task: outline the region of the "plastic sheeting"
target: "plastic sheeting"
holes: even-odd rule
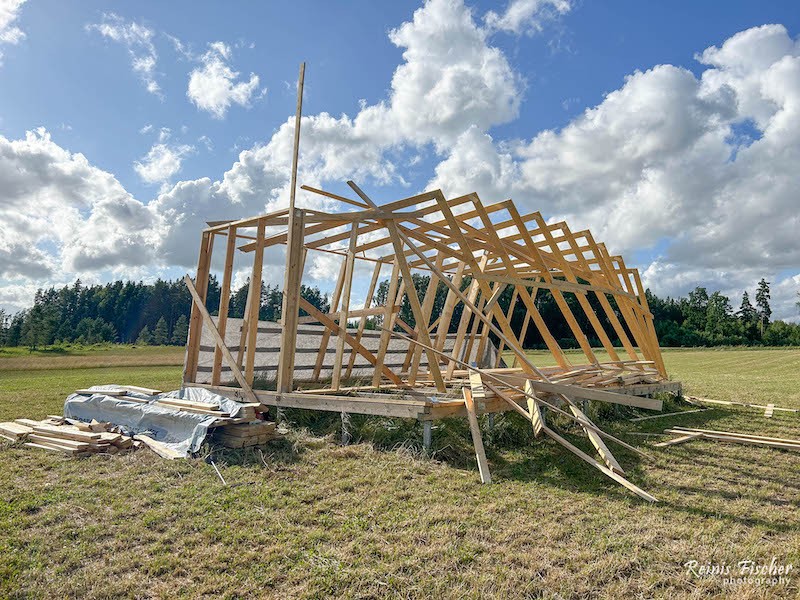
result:
[[[152,404],[160,398],[174,398],[217,405],[225,412],[229,412],[232,418],[236,418],[243,409],[241,404],[201,388],[187,388],[153,396],[129,391],[127,395],[146,401],[146,403],[131,401],[121,397],[104,395],[103,391],[127,389],[123,386],[112,384],[95,386],[88,389],[98,392],[91,395],[72,394],[65,400],[63,416],[88,422],[94,419],[119,426],[126,435],[146,434],[180,452],[184,457],[199,450],[207,434],[209,427],[217,417],[182,411]]]

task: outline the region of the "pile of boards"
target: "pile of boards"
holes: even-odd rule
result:
[[[256,409],[261,404],[244,404],[235,419],[231,418],[231,413],[224,410],[217,404],[192,401],[177,398],[161,397],[155,400],[139,398],[129,392],[136,392],[152,396],[162,394],[160,390],[135,386],[123,386],[117,390],[104,390],[78,389],[75,393],[83,395],[101,394],[143,404],[150,404],[164,408],[198,414],[213,416],[224,422],[240,423],[255,419],[257,415]]]
[[[216,428],[214,433],[213,438],[224,446],[230,448],[241,448],[261,445],[273,439],[277,439],[281,436],[275,430],[275,422],[260,422],[237,424],[231,424]]]
[[[95,421],[88,423],[52,415],[43,420],[17,419],[12,422],[0,422],[0,437],[14,441],[24,441],[24,446],[59,452],[74,456],[80,456],[96,453],[117,454],[123,451],[128,451],[140,446],[140,442],[129,436],[113,431],[111,423],[102,423]]]

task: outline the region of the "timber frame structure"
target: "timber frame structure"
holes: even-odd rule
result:
[[[654,502],[655,498],[630,482],[602,438],[609,439],[637,453],[642,452],[600,430],[584,413],[587,399],[660,411],[661,401],[645,396],[662,390],[680,394],[680,383],[668,381],[653,323],[638,271],[627,267],[621,256],[613,256],[587,231],[572,232],[564,222],[548,224],[539,212],[521,215],[511,200],[484,205],[475,193],[447,200],[439,189],[378,206],[352,181],[353,199],[305,186],[305,190],[348,205],[349,212],[332,213],[294,207],[241,220],[210,222],[202,233],[196,279],[184,278],[193,298],[183,385],[205,387],[226,397],[267,405],[420,419],[424,424],[424,443],[430,445],[431,420],[462,415],[469,420],[482,481],[491,481],[477,420],[479,414],[514,410],[530,420],[537,436],[545,434],[639,496]],[[340,256],[341,264],[329,314],[324,314],[299,294],[308,252]],[[260,290],[265,249],[285,245],[286,265],[281,323],[259,323]],[[538,310],[535,298],[539,289],[549,290],[586,360],[572,365]],[[280,339],[274,390],[254,389],[259,336],[268,324]],[[245,316],[231,329],[228,316],[234,258],[239,252],[253,257]],[[599,460],[578,449],[546,424],[548,410],[579,423],[599,456]],[[298,328],[316,322],[321,340],[311,374],[300,378],[295,370],[296,352],[305,330]],[[225,252],[219,307],[208,307],[219,315],[213,318],[205,304],[215,240],[224,240]],[[522,348],[529,327],[535,327],[552,355],[554,366],[536,368]],[[351,294],[354,271],[359,263],[375,265],[363,308],[354,309]],[[595,337],[611,359],[600,363],[564,296],[573,294]],[[391,272],[385,306],[370,306],[383,268]],[[587,298],[593,294],[622,346],[616,348]],[[423,298],[410,283],[414,271],[428,272],[430,280]],[[382,325],[369,349],[364,328],[368,317],[377,317]],[[403,365],[387,365],[387,348],[403,343]],[[522,331],[514,331],[509,321],[518,302],[526,310]],[[500,346],[493,364],[477,365],[491,339]],[[416,322],[413,328],[399,317],[399,306],[406,295]],[[448,288],[441,314],[431,318],[437,286]],[[198,377],[204,335],[209,362],[207,382]],[[513,289],[510,306],[501,307],[500,296],[509,285]],[[321,377],[325,357],[332,358],[331,377]],[[511,366],[502,363],[501,352],[514,354]],[[453,318],[457,304],[464,304],[459,320]],[[361,365],[360,377],[353,376],[357,358]]]

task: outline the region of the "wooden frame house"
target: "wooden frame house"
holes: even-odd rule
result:
[[[484,205],[475,193],[447,200],[439,189],[378,206],[354,182],[347,182],[356,196],[348,198],[305,186],[305,190],[346,204],[349,211],[332,213],[293,208],[239,220],[210,223],[202,233],[196,278],[185,277],[193,299],[183,385],[206,387],[222,395],[263,405],[411,418],[423,420],[426,445],[430,439],[430,421],[443,417],[462,416],[469,418],[483,481],[490,481],[476,415],[513,409],[531,420],[537,435],[544,433],[647,500],[655,499],[626,480],[623,470],[603,441],[603,437],[628,446],[598,429],[578,406],[587,399],[659,410],[662,402],[645,396],[658,391],[680,392],[680,383],[669,382],[639,274],[593,238],[589,231],[572,232],[564,222],[547,223],[539,212],[522,215],[510,200]],[[324,314],[299,294],[309,252],[340,256],[339,274],[328,314]],[[281,245],[287,247],[281,323],[258,322],[260,290],[265,249]],[[538,291],[548,289],[584,356],[572,365],[537,308]],[[230,319],[228,313],[234,257],[239,252],[253,257],[249,291],[244,319]],[[563,414],[581,425],[601,460],[586,455],[547,426],[543,409]],[[225,255],[219,307],[205,307],[213,248],[223,244]],[[529,328],[535,328],[552,356],[552,366],[534,366],[522,347]],[[351,287],[357,266],[369,265],[373,272],[362,308],[356,309]],[[388,296],[383,306],[371,305],[382,272],[388,274]],[[424,295],[410,285],[414,271],[431,277]],[[437,286],[448,289],[440,314],[432,314]],[[413,312],[414,324],[405,323],[398,312],[405,296]],[[520,305],[526,313],[521,330],[511,328],[511,315]],[[607,331],[588,299],[593,295],[614,332]],[[598,339],[610,360],[599,361],[588,339]],[[578,306],[591,330],[583,331],[573,310]],[[507,287],[513,289],[509,306],[498,301]],[[381,323],[379,330],[369,330],[364,326],[371,316]],[[260,379],[274,381],[274,389],[255,389]],[[268,377],[255,376],[266,368]]]

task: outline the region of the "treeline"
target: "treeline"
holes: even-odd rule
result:
[[[187,337],[191,298],[182,280],[167,281],[159,280],[152,284],[118,281],[104,285],[85,286],[78,280],[73,285],[36,291],[32,308],[10,315],[0,309],[0,345],[36,348],[59,343],[90,343],[107,342],[184,345]],[[763,345],[772,346],[800,345],[800,325],[771,320],[769,283],[761,279],[752,304],[748,292],[744,293],[738,310],[734,310],[729,298],[718,292],[710,293],[700,286],[684,298],[659,298],[647,290],[646,295],[661,346]],[[551,292],[540,288],[534,302],[552,334],[563,348],[574,348],[578,345]],[[277,321],[281,315],[282,293],[279,285],[261,285],[259,320]],[[574,294],[565,294],[564,298],[592,346],[600,346],[600,340]],[[250,284],[246,283],[230,295],[229,316],[240,319],[244,314]],[[330,298],[316,287],[302,286],[300,295],[325,314],[330,311]],[[595,296],[590,293],[587,298],[606,334],[617,345],[621,345],[609,319]],[[207,305],[212,314],[216,314],[220,298],[220,285],[213,275],[209,282]],[[433,304],[431,323],[442,313],[448,288],[439,283]],[[521,301],[516,303],[511,319],[512,328],[518,332],[522,330],[527,310]],[[523,344],[528,348],[544,348],[544,343],[535,326],[530,325]],[[399,318],[413,327],[416,322],[406,296],[400,307]],[[385,305],[388,292],[388,280],[378,286],[371,305]],[[414,274],[414,285],[421,297],[428,288],[429,276]],[[507,314],[514,290],[509,285],[500,296],[499,304]],[[464,308],[460,302],[455,309],[450,328],[451,333],[457,329]],[[381,324],[381,317],[371,317],[366,324],[369,329]],[[614,300],[609,298],[613,311],[620,316]],[[465,291],[471,283],[466,277],[461,286]]]
[[[110,342],[167,345],[185,345],[188,333],[188,322],[192,300],[184,282],[180,279],[172,281],[159,280],[152,284],[118,281],[104,285],[85,286],[78,280],[73,285],[36,291],[32,308],[11,315],[0,309],[0,346],[26,346],[33,348],[48,346],[57,343],[76,343],[87,344]],[[262,284],[259,320],[275,320],[280,317],[282,295],[279,288]],[[230,295],[229,316],[241,318],[244,313],[249,287],[247,283]],[[329,311],[327,300],[318,289],[304,286],[300,294],[323,312]],[[216,314],[220,299],[220,285],[213,275],[209,281],[207,305],[212,313]]]

